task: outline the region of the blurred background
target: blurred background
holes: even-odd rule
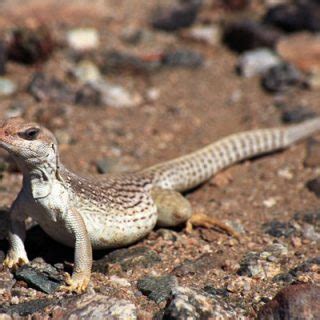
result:
[[[79,174],[100,174],[135,170],[185,154],[229,134],[244,130],[295,123],[319,114],[320,88],[320,1],[314,0],[167,0],[92,0],[88,1],[36,0],[1,0],[0,5],[0,119],[18,116],[41,123],[54,132],[59,142],[63,163]],[[237,314],[256,315],[260,307],[282,288],[303,275],[312,282],[319,283],[319,260],[314,268],[302,268],[294,274],[288,271],[319,254],[320,225],[319,210],[320,182],[317,178],[320,161],[320,142],[313,140],[282,153],[232,167],[187,197],[195,208],[227,222],[245,236],[242,244],[215,230],[196,230],[194,234],[153,232],[142,244],[161,253],[162,263],[156,266],[158,274],[176,268],[186,259],[194,261],[204,254],[210,254],[192,271],[178,270],[179,282],[202,289],[207,285],[212,286],[211,295],[220,295],[226,302],[237,301],[229,306]],[[20,187],[21,177],[5,152],[0,151],[0,205],[8,208]],[[134,291],[134,302],[140,311],[150,316],[159,311],[159,306]],[[144,271],[139,269],[123,276],[134,283]],[[33,255],[44,255],[50,243]],[[274,280],[278,274],[288,274],[283,278]],[[206,273],[208,264],[213,269]]]

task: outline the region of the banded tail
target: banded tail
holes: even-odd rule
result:
[[[170,161],[153,166],[143,171],[145,173],[151,173],[153,178],[153,185],[166,189],[170,189],[182,192],[197,186],[207,180],[216,173],[229,166],[243,160],[259,155],[285,148],[296,142],[305,138],[320,130],[320,117],[303,122],[300,124],[284,127],[268,129],[253,130],[239,133],[228,136],[197,151]]]

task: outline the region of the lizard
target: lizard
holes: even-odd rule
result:
[[[60,160],[57,140],[52,132],[37,123],[29,122],[19,118],[10,118],[4,121],[0,128],[0,147],[8,151],[19,167],[23,176],[22,188],[10,209],[10,224],[8,232],[9,249],[3,264],[9,268],[16,268],[29,262],[24,245],[26,233],[24,220],[29,215],[39,223],[43,230],[54,239],[64,244],[75,248],[73,273],[67,277],[62,290],[80,293],[85,291],[90,280],[92,263],[92,249],[115,248],[131,244],[146,236],[157,225],[168,227],[176,226],[188,221],[196,224],[213,225],[217,222],[208,216],[193,214],[189,201],[183,196],[183,192],[191,189],[206,181],[216,173],[240,161],[285,148],[302,139],[306,138],[320,129],[320,116],[298,124],[268,129],[256,129],[230,135],[187,155],[131,173],[104,175],[100,178],[81,177],[66,168]]]

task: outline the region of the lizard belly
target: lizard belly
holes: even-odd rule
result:
[[[87,205],[79,207],[78,209],[85,223],[91,242],[93,249],[101,249],[121,247],[133,243],[146,236],[154,227],[157,221],[157,211],[155,205],[147,206],[143,203],[133,209],[115,208],[110,209],[93,207]]]

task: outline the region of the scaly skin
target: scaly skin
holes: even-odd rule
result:
[[[0,146],[9,152],[20,168],[23,175],[23,186],[10,210],[9,251],[4,264],[8,267],[13,268],[29,262],[24,248],[25,230],[24,221],[26,216],[31,216],[54,239],[66,245],[75,247],[75,261],[73,275],[66,278],[66,285],[61,289],[81,293],[87,288],[90,278],[92,262],[92,249],[111,248],[125,246],[142,238],[150,232],[157,223],[163,226],[175,226],[188,221],[196,225],[212,226],[217,225],[232,234],[232,230],[220,222],[206,216],[193,214],[189,203],[180,193],[199,185],[221,170],[239,161],[258,155],[282,149],[320,130],[320,118],[316,118],[297,125],[284,128],[254,130],[229,136],[186,156],[154,166],[138,172],[118,175],[107,175],[98,179],[80,177],[64,167],[60,161],[56,139],[51,132],[35,123],[29,123],[17,118],[11,118],[4,122],[0,130]]]

